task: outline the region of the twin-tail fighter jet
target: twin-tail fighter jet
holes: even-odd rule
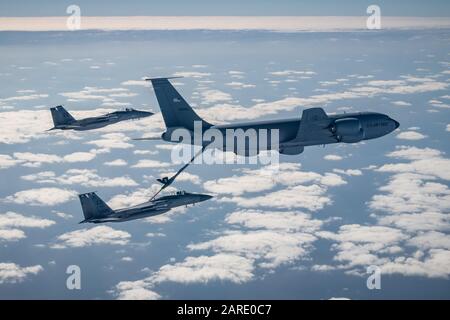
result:
[[[114,210],[109,207],[95,192],[80,194],[79,197],[85,219],[79,223],[94,223],[117,222],[121,222],[159,215],[167,212],[176,207],[192,205],[208,200],[212,198],[210,195],[190,193],[183,191],[179,191],[174,194],[163,196],[155,199],[153,198],[146,202],[129,208]]]
[[[104,127],[122,121],[147,117],[153,115],[154,113],[146,111],[141,111],[130,108],[126,108],[122,111],[117,111],[100,116],[76,120],[63,106],[59,106],[50,108],[51,114],[53,119],[54,127],[48,130],[54,130],[58,129],[63,130],[73,130],[82,131],[96,129]]]

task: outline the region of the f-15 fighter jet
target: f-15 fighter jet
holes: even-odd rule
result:
[[[135,206],[128,208],[113,210],[94,192],[80,194],[79,197],[85,219],[79,223],[95,223],[116,222],[120,222],[143,218],[162,214],[167,212],[174,208],[181,206],[185,206],[208,200],[212,198],[210,195],[190,193],[183,191],[178,191],[176,194],[163,196]]]
[[[153,115],[154,113],[145,111],[141,111],[130,108],[127,108],[122,111],[117,111],[100,116],[77,120],[62,106],[50,108],[53,120],[54,127],[48,130],[62,129],[60,130],[73,130],[82,131],[95,129],[104,127],[121,121],[135,119],[139,119]]]

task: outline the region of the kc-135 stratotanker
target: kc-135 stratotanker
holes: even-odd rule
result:
[[[378,138],[390,133],[399,127],[399,122],[382,113],[372,112],[362,112],[327,115],[322,108],[314,108],[304,109],[301,119],[270,120],[235,123],[215,125],[206,121],[199,116],[178,92],[169,81],[170,78],[149,78],[153,86],[167,130],[162,134],[161,139],[168,142],[197,144],[204,147],[212,143],[209,141],[191,139],[191,141],[181,141],[172,137],[174,131],[181,128],[192,132],[191,138],[195,135],[195,125],[205,131],[209,129],[217,129],[223,136],[223,150],[233,151],[237,154],[247,156],[256,154],[263,150],[272,150],[276,147],[281,154],[290,155],[301,154],[306,146],[321,145],[337,143],[353,143]],[[267,141],[260,141],[259,136],[255,150],[249,150],[253,147],[246,143],[241,144],[241,150],[238,144],[234,143],[231,149],[227,148],[226,134],[228,129],[246,131],[250,129],[258,130],[263,129],[269,130],[278,129],[278,141],[271,141],[271,136],[267,134]],[[156,138],[140,138],[139,140],[153,140]]]

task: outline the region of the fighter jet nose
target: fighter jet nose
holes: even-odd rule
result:
[[[213,198],[213,196],[207,195],[200,195],[200,200],[201,202],[206,201],[212,198]]]
[[[155,113],[143,111],[141,113],[141,117],[148,117],[153,115]]]

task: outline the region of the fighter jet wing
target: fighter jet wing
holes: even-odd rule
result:
[[[325,112],[322,108],[311,108],[303,110],[302,117],[295,141],[315,141],[331,137],[330,136],[330,131],[327,129],[331,121]]]

